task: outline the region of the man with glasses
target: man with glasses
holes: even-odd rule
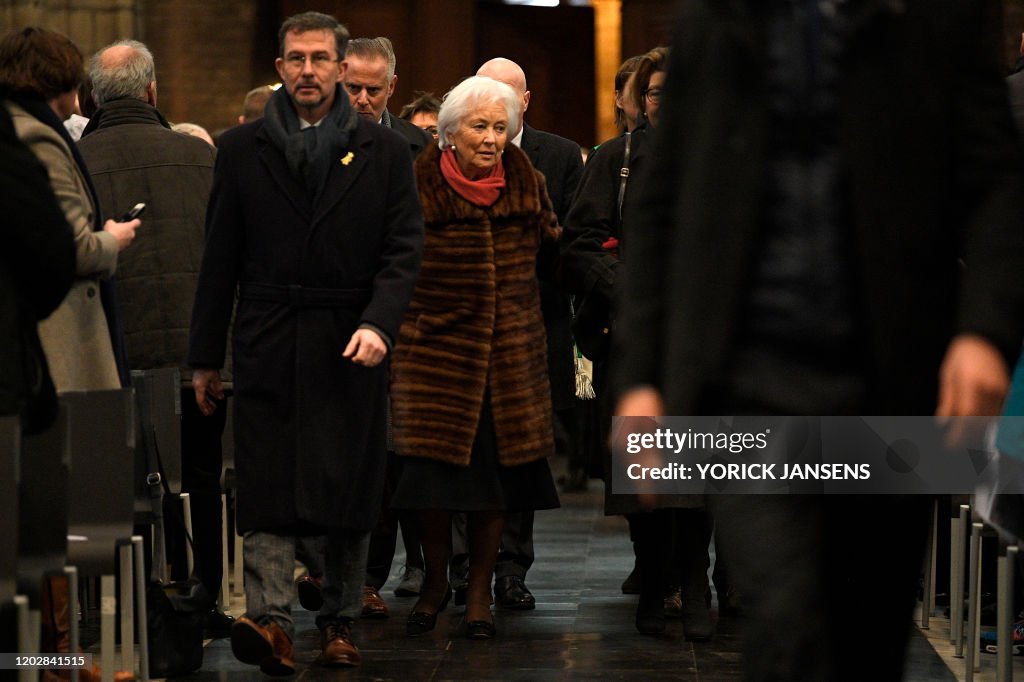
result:
[[[197,404],[208,415],[223,392],[219,377],[235,293],[238,298],[233,335],[236,464],[238,480],[238,528],[244,535],[247,613],[231,629],[232,650],[239,660],[258,666],[269,676],[295,673],[291,614],[296,537],[327,536],[322,605],[316,620],[321,635],[322,665],[355,666],[362,660],[351,635],[352,622],[359,616],[369,537],[380,510],[385,475],[387,359],[418,274],[423,238],[422,219],[406,142],[359,117],[340,88],[346,67],[340,58],[348,39],[348,31],[331,16],[309,12],[288,18],[281,27],[276,68],[284,85],[268,101],[263,118],[230,130],[222,138],[207,217],[207,238],[193,312],[189,356]]]

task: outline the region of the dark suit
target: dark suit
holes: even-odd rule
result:
[[[570,326],[572,311],[568,293],[552,282],[541,271],[540,284],[541,307],[547,336],[548,364],[553,406],[556,413],[571,411],[575,406],[575,379],[572,336]],[[583,171],[582,159],[579,147],[576,143],[556,135],[535,129],[524,123],[521,148],[527,155],[535,168],[544,175],[551,200],[560,224],[564,222]],[[534,511],[507,513],[495,576],[518,575],[524,578],[534,560],[533,531]],[[547,244],[538,260],[556,258],[557,244]],[[570,437],[570,448],[578,446]]]
[[[392,115],[385,110],[382,120],[382,124],[398,133],[408,141],[411,153],[413,158],[418,157],[422,150],[434,142],[432,136],[428,133],[420,128],[405,120]]]
[[[1012,363],[1019,352],[1024,323],[1024,199],[1022,170],[998,54],[990,45],[989,4],[965,0],[860,0],[841,4],[845,48],[832,94],[838,98],[833,127],[841,159],[842,233],[858,341],[831,359],[860,380],[864,397],[842,405],[829,393],[806,414],[929,415],[936,409],[939,367],[951,339],[962,332],[983,336]],[[629,340],[617,346],[612,370],[619,388],[654,386],[664,397],[666,414],[780,414],[807,393],[810,351],[764,369],[784,380],[764,382],[762,372],[737,376],[733,364],[743,341],[744,307],[766,233],[765,182],[781,136],[769,125],[779,100],[764,96],[781,82],[768,78],[766,10],[782,7],[752,0],[728,3],[703,0],[684,3],[676,34],[649,171],[642,177],[639,201],[626,207],[628,249],[617,321]],[[927,498],[908,496],[826,498],[777,495],[770,501],[747,496],[733,501],[718,527],[747,613],[747,679],[899,680],[926,527]],[[857,656],[849,656],[849,632],[870,631],[874,645]]]

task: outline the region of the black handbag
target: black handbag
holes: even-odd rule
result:
[[[151,678],[174,677],[191,673],[199,669],[203,661],[203,637],[206,615],[210,608],[210,598],[201,582],[193,577],[186,581],[166,583],[151,581],[146,595],[148,636],[149,674]]]
[[[576,310],[571,325],[572,333],[577,346],[584,356],[592,361],[603,361],[607,359],[610,351],[611,329],[612,325],[611,314],[611,303],[607,297],[596,292],[592,292],[583,299]]]
[[[186,675],[200,669],[203,661],[203,638],[207,615],[214,605],[214,600],[197,576],[196,571],[188,580],[164,583],[158,580],[151,580],[146,594],[147,616],[147,644],[149,656],[149,674],[153,679]],[[171,493],[162,464],[153,426],[149,417],[148,388],[137,390],[142,391],[137,402],[140,415],[142,442],[146,450],[151,472],[147,478],[154,515],[159,525],[163,523],[161,489],[170,497]],[[189,544],[195,547],[183,518],[175,505],[169,505],[176,512],[171,515],[180,525]],[[197,572],[201,557],[195,552],[195,567]]]

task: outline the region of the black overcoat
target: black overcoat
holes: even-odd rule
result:
[[[232,338],[235,398],[234,426],[239,497],[239,530],[283,528],[303,521],[321,526],[371,529],[377,520],[385,476],[387,361],[374,368],[359,367],[341,356],[352,334],[362,324],[370,324],[394,340],[419,272],[424,226],[406,140],[380,126],[359,120],[348,149],[332,165],[319,202],[314,206],[302,184],[291,175],[283,155],[270,141],[262,119],[230,131],[221,138],[207,220],[207,239],[193,314],[189,361],[192,367],[220,367],[224,357],[226,336],[236,285],[240,293]]]
[[[851,211],[848,255],[863,324],[865,377],[874,414],[932,414],[936,407],[939,367],[951,337],[964,332],[986,337],[1012,364],[1019,353],[1024,316],[1024,190],[1024,179],[1000,62],[996,33],[988,29],[993,3],[964,0],[859,0],[846,3],[852,28],[842,66],[839,137]],[[736,342],[744,293],[757,255],[765,162],[770,139],[760,5],[753,2],[685,2],[668,70],[662,120],[651,144],[656,151],[643,177],[637,202],[628,201],[625,222],[629,248],[617,323],[632,331],[617,349],[612,369],[619,390],[646,384],[662,391],[669,414],[699,414],[708,390],[724,380]]]
[[[572,310],[568,293],[554,282],[550,270],[557,259],[558,245],[552,242],[544,245],[539,260],[539,267],[541,307],[548,343],[548,367],[554,410],[570,409],[575,403],[575,370],[571,329]],[[583,171],[583,166],[579,146],[570,140],[544,131],[540,131],[524,124],[521,146],[535,168],[544,175],[547,190],[560,225],[564,224]]]

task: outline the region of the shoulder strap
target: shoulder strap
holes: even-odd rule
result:
[[[625,148],[622,166],[619,173],[620,177],[620,182],[617,201],[618,219],[621,225],[622,219],[622,212],[625,192],[630,172],[629,166],[631,147],[631,132],[625,132]]]

